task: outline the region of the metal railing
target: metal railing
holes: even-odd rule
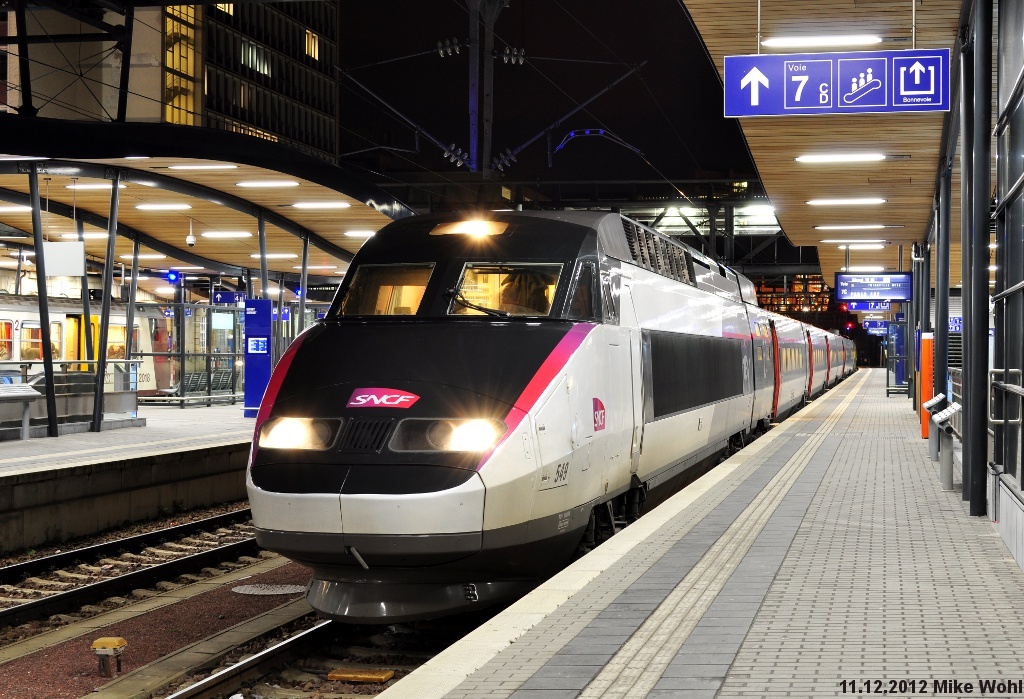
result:
[[[54,374],[52,380],[56,401],[58,422],[75,422],[91,419],[94,406],[96,360],[63,360],[54,362]],[[134,413],[138,408],[138,360],[107,359],[103,395],[103,413]],[[31,385],[41,394],[45,395],[47,378],[44,374],[42,360],[20,360],[16,361],[0,361],[0,381],[7,383],[21,383]],[[46,400],[36,400],[31,409],[31,418],[37,420],[47,418]],[[0,421],[9,421],[12,416],[0,414]]]
[[[952,396],[952,402],[964,405],[963,386],[963,369],[955,367],[948,367],[950,387]],[[962,428],[963,412],[961,411],[952,417],[950,423],[957,438],[962,441]]]

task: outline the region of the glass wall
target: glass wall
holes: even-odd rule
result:
[[[1021,487],[1021,426],[1013,423],[1021,417],[1022,385],[1021,372],[1024,366],[1024,294],[1019,287],[1024,281],[1024,103],[1022,99],[1022,73],[1024,54],[1020,39],[1024,31],[1024,5],[1017,3],[999,3],[998,108],[996,133],[998,148],[996,234],[992,241],[995,282],[992,286],[996,317],[995,387],[992,393],[993,409],[1006,423],[996,423],[995,462],[1003,467],[1004,472],[1015,476],[1014,481]]]

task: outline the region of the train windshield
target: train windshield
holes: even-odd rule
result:
[[[459,284],[451,295],[449,314],[456,315],[548,316],[552,308],[552,302],[562,269],[562,264],[532,263],[466,263]]]
[[[360,265],[340,307],[340,316],[391,315],[413,315],[417,313],[434,266],[433,264],[397,264],[393,265]]]

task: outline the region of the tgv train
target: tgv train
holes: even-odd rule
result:
[[[313,568],[307,600],[324,616],[355,623],[413,620],[469,610],[521,595],[640,513],[642,506],[671,493],[686,470],[716,458],[854,371],[856,359],[852,341],[758,308],[753,283],[693,249],[616,214],[494,212],[484,220],[466,220],[454,214],[410,218],[388,225],[361,247],[326,317],[297,338],[276,367],[258,414],[246,482],[259,544]]]

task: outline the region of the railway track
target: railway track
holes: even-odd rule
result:
[[[259,550],[251,531],[249,510],[245,509],[114,541],[69,551],[0,568],[0,627],[11,626],[72,611],[142,588],[173,585],[172,581],[184,576],[191,581],[202,579],[198,574],[205,568],[212,569],[246,557],[259,555]]]
[[[313,625],[243,658],[225,658],[215,671],[166,695],[164,699],[215,699],[236,695],[262,697],[266,699],[296,699],[301,696],[342,698],[374,696],[424,663],[480,623],[479,617],[459,623],[450,622],[439,627],[428,624],[391,627],[352,627],[329,621],[307,621]]]

